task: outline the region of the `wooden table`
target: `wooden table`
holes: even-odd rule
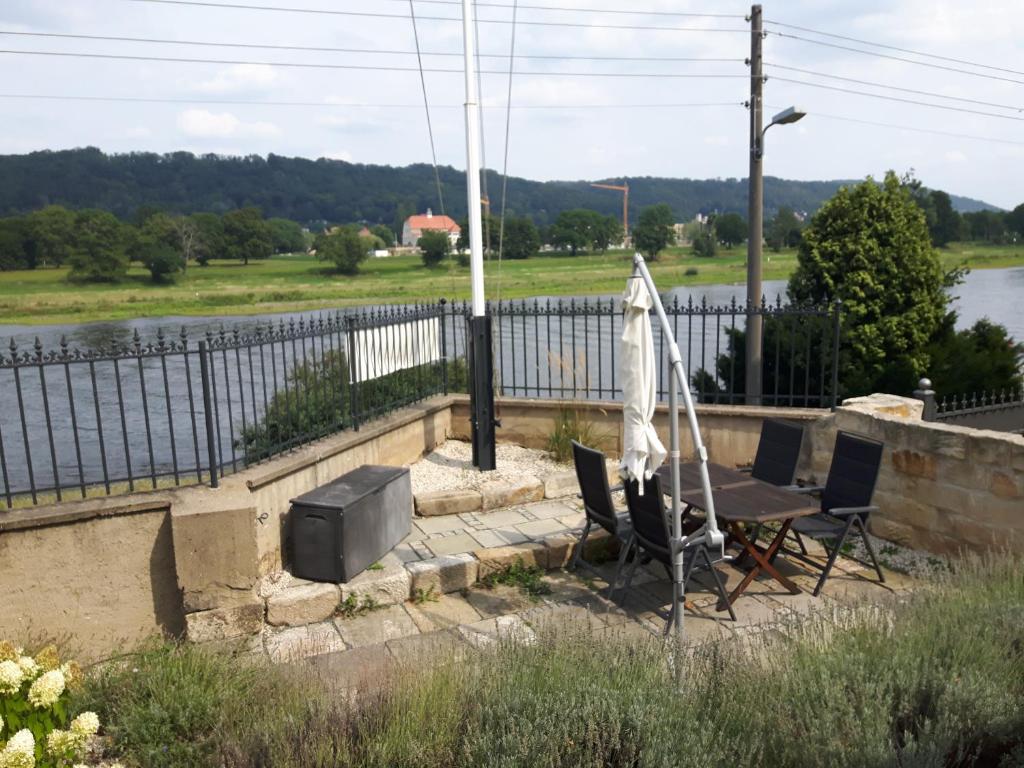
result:
[[[800,588],[776,569],[772,563],[794,520],[820,511],[820,506],[807,496],[789,491],[753,478],[749,474],[709,462],[708,467],[712,489],[716,518],[724,523],[731,536],[756,563],[728,597],[731,606],[762,570],[793,594],[800,594]],[[700,481],[699,464],[695,462],[681,462],[679,466],[681,499],[687,510],[706,508],[704,494]],[[766,548],[753,543],[747,538],[745,528],[748,523],[760,525],[772,522],[781,522],[780,530]],[[661,479],[664,493],[671,494],[670,465],[664,465],[656,471]]]

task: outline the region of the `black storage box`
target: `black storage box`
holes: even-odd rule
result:
[[[294,576],[308,580],[341,583],[349,581],[388,552],[410,533],[413,508],[410,476],[407,468],[365,465],[333,481],[291,501],[290,530],[291,571]]]

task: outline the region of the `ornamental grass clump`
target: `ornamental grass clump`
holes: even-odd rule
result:
[[[96,713],[85,711],[72,718],[70,714],[70,698],[83,682],[83,673],[74,661],[62,662],[57,649],[52,645],[44,648],[33,657],[9,641],[0,641],[0,768],[84,768],[83,758],[87,755],[100,726]]]

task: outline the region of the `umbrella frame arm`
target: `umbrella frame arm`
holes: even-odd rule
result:
[[[702,542],[710,548],[718,548],[724,556],[724,536],[718,529],[708,467],[708,454],[702,440],[688,383],[688,376],[677,344],[654,281],[641,254],[635,252],[633,260],[633,277],[643,279],[651,299],[663,336],[667,338],[670,368],[669,394],[671,501],[673,579],[676,593],[682,592],[683,565],[682,550]],[[679,461],[681,457],[680,447],[678,394],[681,389],[695,453],[699,460],[699,472],[705,503],[706,524],[696,533],[688,537],[682,536],[682,508],[680,494]],[[681,632],[683,612],[678,604],[673,616],[677,632]],[[676,599],[681,602],[682,594],[675,594]]]

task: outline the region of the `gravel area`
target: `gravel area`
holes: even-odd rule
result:
[[[413,493],[470,488],[476,489],[486,482],[501,480],[516,480],[528,474],[542,480],[548,475],[557,472],[572,470],[572,464],[561,464],[552,460],[547,452],[508,444],[499,444],[496,448],[496,470],[484,473],[478,471],[472,465],[471,443],[450,440],[409,467]]]
[[[930,575],[948,568],[948,560],[924,551],[907,548],[868,534],[872,547],[880,564],[886,568],[918,578],[926,578]],[[871,562],[859,536],[850,537],[854,539],[852,550],[853,555],[865,561]]]

